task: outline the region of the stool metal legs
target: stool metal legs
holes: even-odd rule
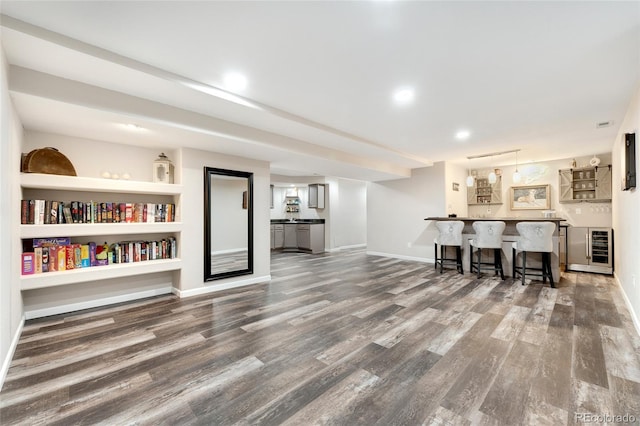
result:
[[[435,269],[437,270],[440,265],[440,273],[443,273],[444,262],[451,264],[455,263],[457,272],[464,274],[462,262],[461,246],[455,246],[456,250],[456,258],[446,258],[446,246],[440,244],[440,259],[438,259],[438,243],[434,244],[435,262]]]
[[[505,279],[504,274],[501,256],[501,249],[497,248],[493,248],[494,254],[494,258],[493,263],[482,262],[482,249],[477,247],[477,262],[473,262],[473,246],[471,246],[472,249],[469,256],[470,262],[470,272],[473,273],[476,269],[478,279],[480,278],[481,270],[493,270],[496,275],[500,274],[501,279],[504,280]]]
[[[555,288],[555,286],[551,266],[551,253],[547,252],[540,252],[542,256],[542,268],[537,268],[527,267],[526,259],[527,255],[527,251],[522,251],[522,267],[516,267],[517,259],[517,253],[515,249],[512,249],[513,257],[512,265],[513,279],[517,278],[516,274],[520,274],[522,285],[525,285],[525,276],[528,274],[537,276],[542,278],[543,283],[546,283],[547,277],[549,280],[551,288]],[[533,273],[532,271],[540,271],[540,274]]]

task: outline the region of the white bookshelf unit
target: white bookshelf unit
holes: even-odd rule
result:
[[[23,199],[30,199],[30,194],[52,193],[51,200],[59,196],[59,191],[76,193],[80,197],[104,197],[115,198],[119,195],[124,196],[148,196],[163,199],[176,205],[175,222],[137,223],[82,223],[72,224],[20,225],[20,239],[63,237],[80,237],[95,238],[98,243],[106,237],[125,239],[148,234],[176,237],[178,256],[172,259],[162,259],[128,263],[124,263],[54,272],[50,272],[20,276],[21,290],[28,290],[109,279],[177,270],[181,269],[180,254],[182,250],[180,236],[182,229],[180,218],[180,199],[183,188],[180,184],[164,184],[148,182],[79,177],[29,173],[24,173],[19,176]]]

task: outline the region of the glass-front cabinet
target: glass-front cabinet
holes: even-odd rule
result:
[[[502,176],[497,176],[495,183],[491,184],[487,177],[479,177],[474,180],[474,186],[469,188],[467,194],[467,204],[470,205],[498,204],[502,204]]]
[[[559,184],[560,192],[559,201],[562,203],[575,202],[607,202],[611,201],[612,191],[611,166],[592,167],[575,169],[565,169],[559,170]]]

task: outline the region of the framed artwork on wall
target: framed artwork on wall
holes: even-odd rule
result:
[[[545,185],[512,186],[510,189],[510,206],[511,210],[545,210],[550,208],[550,185]]]

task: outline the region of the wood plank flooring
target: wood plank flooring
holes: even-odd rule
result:
[[[482,424],[493,425],[574,425],[602,416],[635,416],[635,425],[640,423],[640,341],[614,279],[596,274],[565,273],[554,290],[536,280],[523,287],[519,281],[445,271],[439,275],[432,265],[366,255],[361,249],[323,255],[292,253],[272,254],[272,282],[183,300],[167,296],[27,322],[0,396],[0,425],[45,425],[100,424],[306,425],[313,424],[358,425]]]

